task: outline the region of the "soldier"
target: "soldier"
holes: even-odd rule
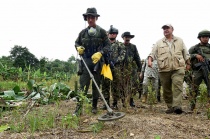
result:
[[[203,79],[207,87],[208,93],[210,90],[209,86],[204,78],[204,76],[205,76],[202,71],[201,67],[196,67],[195,64],[200,62],[204,62],[204,58],[210,59],[210,44],[208,43],[210,35],[210,31],[206,30],[202,30],[204,31],[199,32],[197,37],[200,41],[200,43],[199,43],[194,46],[193,46],[189,49],[189,53],[191,58],[192,70],[194,79],[193,80],[193,84],[194,84],[190,90],[192,91],[189,93],[192,95],[193,99],[192,103],[191,101],[190,109],[193,110],[195,109],[196,101],[196,97],[198,96],[199,92],[199,86],[201,83]],[[192,88],[194,90],[191,90]],[[193,94],[194,93],[196,94]]]
[[[173,35],[173,31],[174,29],[172,25],[171,24],[167,24],[162,26],[164,36],[166,36],[164,38],[159,40],[155,45],[149,57],[148,62],[148,66],[152,68],[152,60],[157,59],[160,80],[163,88],[163,96],[168,108],[166,111],[166,114],[175,112],[177,114],[181,114],[182,112],[182,106],[181,108],[182,100],[182,93],[183,87],[182,87],[184,75],[185,73],[185,67],[188,71],[190,68],[190,57],[182,39],[177,37]],[[173,89],[172,91],[172,87],[173,85]]]
[[[88,67],[92,73],[96,81],[98,86],[100,86],[101,72],[101,57],[108,54],[110,50],[110,43],[105,30],[100,27],[101,26],[96,25],[96,22],[99,16],[100,16],[97,12],[96,8],[88,8],[86,12],[86,13],[83,14],[84,20],[88,22],[88,27],[84,29],[80,32],[78,37],[76,40],[75,45],[76,49],[78,52],[83,58]],[[80,86],[81,90],[85,91],[85,86],[88,84],[91,79],[91,78],[85,66],[84,65],[82,71],[82,76],[80,76]],[[99,94],[99,93],[94,83],[92,83],[92,99],[93,97],[92,104],[92,113],[96,114],[97,112],[97,105]]]
[[[131,69],[134,69],[130,72],[132,72],[130,77],[132,82],[132,86],[131,86],[133,91],[131,92],[129,93],[131,93],[130,104],[131,107],[135,107],[134,101],[133,98],[133,94],[134,96],[137,90],[137,88],[134,88],[138,86],[137,82],[138,78],[139,75],[140,77],[141,65],[141,61],[136,45],[135,45],[131,43],[130,42],[131,39],[135,37],[134,36],[133,34],[132,36],[130,32],[124,32],[121,37],[123,38],[125,47],[126,49],[126,56],[125,63],[128,67],[129,62],[131,65],[133,61],[136,64],[131,66],[135,66]],[[134,68],[137,67],[137,69]],[[138,76],[137,74],[138,71]],[[125,84],[127,84],[126,82]],[[125,69],[124,70],[125,72]]]
[[[102,77],[102,92],[106,101],[107,101],[107,104],[110,105],[110,86],[111,84],[110,79]],[[109,40],[111,44],[111,46],[112,44],[114,48],[115,46],[118,47],[118,43],[120,43],[116,40],[118,33],[118,29],[115,28],[111,25],[109,30],[107,32]],[[106,63],[110,64],[111,60],[111,58],[110,60],[108,55],[106,58],[105,56],[105,59]],[[104,110],[106,110],[106,105],[103,105],[102,108]],[[115,65],[110,65],[113,66]],[[111,64],[113,64],[112,62]],[[112,49],[111,50],[112,52]]]
[[[153,67],[152,68],[148,67],[148,57],[145,61],[143,66],[142,67],[140,76],[141,78],[144,74],[143,87],[143,96],[142,101],[144,104],[147,100],[148,91],[148,87],[150,82],[152,83],[152,90],[155,91],[157,100],[159,101],[159,98],[160,94],[157,94],[161,91],[158,91],[159,87],[159,78],[158,71],[157,60],[153,60],[152,65]]]
[[[118,107],[117,103],[119,99],[121,96],[121,87],[120,80],[122,80],[122,75],[121,77],[122,70],[122,66],[124,62],[125,56],[125,46],[120,42],[116,40],[118,33],[118,29],[114,28],[111,26],[108,32],[108,36],[110,41],[112,45],[111,46],[111,51],[110,56],[109,63],[111,66],[112,73],[113,79],[113,80],[111,83],[111,90],[112,94],[113,102],[112,108],[114,109],[118,109]],[[109,84],[106,84],[107,86],[102,87],[104,92],[104,95],[108,97],[107,98],[110,96],[109,89]]]

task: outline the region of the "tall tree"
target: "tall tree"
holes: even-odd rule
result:
[[[11,49],[10,53],[10,57],[14,60],[14,66],[17,67],[22,67],[20,68],[24,69],[30,65],[33,68],[39,67],[39,61],[33,54],[29,52],[28,48],[16,45]]]
[[[41,58],[39,62],[40,70],[41,72],[45,72],[47,70],[46,67],[48,60],[49,59],[45,57],[41,57]]]

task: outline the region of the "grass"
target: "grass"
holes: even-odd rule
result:
[[[64,106],[65,102],[63,103],[60,101],[56,101],[56,103],[48,105],[43,106],[39,104],[38,107],[34,106],[27,115],[23,118],[23,116],[27,110],[27,105],[22,105],[21,107],[11,110],[10,109],[6,110],[0,109],[0,120],[5,117],[9,118],[5,121],[2,121],[4,125],[8,124],[10,127],[10,132],[27,132],[33,135],[35,132],[40,131],[48,131],[56,128],[63,129],[71,129],[75,130],[79,129],[82,125],[81,118],[72,115],[70,110],[66,109],[66,111],[64,111],[63,107],[67,107],[68,106]],[[91,106],[89,100],[85,97],[84,96],[83,111],[82,109],[83,115],[84,115],[88,117],[92,116],[91,111]],[[102,131],[104,127],[104,123],[103,122],[99,122],[91,125],[88,125],[90,130],[94,133],[98,133]],[[198,102],[201,106],[205,106],[202,104],[206,104],[206,96],[205,91],[206,87],[205,86],[201,86],[201,94],[198,98]],[[152,94],[150,95],[152,96],[148,96],[148,101],[150,105],[153,105],[154,99],[156,99],[154,90],[153,92],[152,90],[152,86],[150,84],[149,89],[150,93],[148,95]],[[71,81],[66,83],[70,86],[73,91],[74,84],[78,77],[74,77]],[[11,81],[8,85],[4,87],[6,91],[7,90],[18,84]],[[52,80],[45,83],[50,85],[56,82],[56,80]],[[210,107],[207,111],[207,116],[209,120],[210,118]],[[120,137],[124,138],[128,137],[127,133],[126,132]],[[23,89],[26,84],[24,83],[19,83],[22,85]],[[0,85],[6,84],[6,82],[0,82]],[[159,136],[155,136],[156,139],[159,139]],[[99,110],[99,114],[100,116],[100,112]]]
[[[29,107],[26,107],[31,105],[29,104],[19,107],[12,110],[9,109],[2,112],[1,114],[1,118],[7,117],[8,119],[2,123],[4,124],[8,124],[10,128],[10,132],[20,133],[22,132],[26,132],[32,134],[30,135],[34,135],[35,132],[40,131],[47,131],[52,130],[56,128],[63,129],[71,129],[76,130],[81,126],[80,117],[74,116],[72,115],[72,111],[69,111],[69,108],[63,108],[67,106],[67,105],[65,101],[61,102],[62,101],[56,101],[56,103],[48,105],[41,105],[37,103],[36,102],[34,106],[24,118],[24,116]],[[91,116],[90,110],[90,104],[86,97],[84,98],[83,107],[83,116]],[[89,125],[93,132],[95,133],[100,132],[102,128],[102,124],[98,124],[93,126]],[[38,105],[39,107],[36,106]]]
[[[75,129],[79,126],[80,121],[80,117],[74,116],[68,111],[62,111],[63,106],[59,106],[61,101],[55,101],[57,102],[50,105],[54,105],[56,106],[52,106],[48,105],[44,107],[50,107],[48,108],[44,108],[39,102],[40,107],[36,107],[35,105],[25,117],[24,116],[27,110],[28,110],[27,105],[23,105],[20,107],[12,109],[14,110],[5,109],[7,110],[1,108],[0,111],[0,116],[1,118],[8,117],[8,119],[6,120],[1,120],[0,122],[6,124],[8,124],[10,128],[10,132],[28,132],[32,134],[37,131],[41,131],[48,130],[55,128],[68,129],[70,128]],[[27,87],[27,83],[23,82],[4,81],[0,81],[0,91],[11,90],[14,86],[18,85],[22,89],[28,88]],[[91,115],[91,105],[89,99],[84,96],[82,97],[83,101],[83,108],[82,110],[83,114]],[[66,84],[70,86],[71,90],[74,90],[75,82],[79,78],[76,76],[72,76],[72,79],[68,82],[63,82]],[[58,82],[55,80],[48,80],[50,81],[45,81],[45,85],[49,86]]]
[[[9,81],[0,81],[0,93],[2,91],[11,90],[17,85],[21,87],[19,88],[25,88],[23,89],[27,88],[27,83],[23,82],[19,82]]]
[[[99,122],[97,123],[96,123],[92,125],[91,126],[91,130],[94,132],[92,133],[97,133],[101,131],[102,129],[103,131],[104,126],[104,122]]]
[[[75,116],[71,115],[73,114],[68,114],[65,116],[63,116],[61,122],[63,130],[64,129],[69,129],[70,128],[77,129],[79,124],[79,119],[80,121],[79,117]]]
[[[37,131],[40,131],[49,130],[53,128],[58,127],[60,126],[60,122],[61,121],[57,120],[57,116],[60,115],[60,111],[59,110],[60,108],[58,104],[55,104],[55,106],[48,108],[47,109],[43,107],[35,107],[24,117],[23,115],[25,114],[26,108],[19,108],[15,110],[11,111],[10,115],[11,115],[8,121],[8,123],[10,127],[10,131],[13,132],[28,132],[32,134]]]

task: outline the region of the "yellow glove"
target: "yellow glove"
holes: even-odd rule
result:
[[[81,55],[84,53],[85,48],[82,46],[78,46],[79,47],[76,47],[77,50],[80,56]]]
[[[99,61],[102,56],[103,55],[99,52],[97,52],[93,54],[91,58],[92,58],[93,63],[95,64]]]

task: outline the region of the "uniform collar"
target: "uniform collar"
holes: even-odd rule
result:
[[[201,45],[203,44],[199,43],[198,46],[203,46],[210,47],[210,44],[208,43],[205,45]]]

